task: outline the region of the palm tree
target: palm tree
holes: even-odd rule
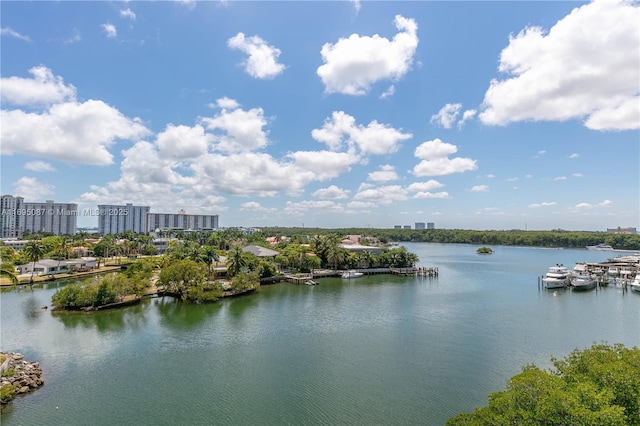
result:
[[[219,255],[216,248],[210,245],[205,245],[201,247],[202,255],[206,260],[208,277],[212,276],[211,275],[211,266],[212,262],[219,260]]]
[[[0,276],[3,276],[8,278],[12,283],[12,284],[17,285],[19,282],[18,278],[15,272],[15,268],[13,264],[7,263],[3,263],[0,267]]]
[[[35,270],[35,263],[43,257],[46,252],[46,248],[41,241],[37,240],[31,240],[24,245],[23,251],[29,261],[32,261],[33,263],[30,280],[30,283],[33,283],[33,278]]]
[[[241,269],[247,265],[246,259],[242,250],[241,246],[235,246],[231,251],[229,255],[228,262],[227,272],[229,276],[234,276],[238,274],[241,270]]]
[[[73,253],[73,249],[69,243],[66,239],[61,239],[56,245],[54,249],[55,255],[59,256],[59,260],[57,270],[59,270],[61,262],[63,259],[67,260],[72,253]]]

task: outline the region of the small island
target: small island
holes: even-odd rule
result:
[[[478,254],[493,254],[493,250],[489,247],[481,247],[476,250],[477,255]]]

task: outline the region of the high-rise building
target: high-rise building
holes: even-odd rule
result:
[[[24,201],[23,197],[15,197],[11,195],[2,195],[0,201],[1,210],[0,227],[0,238],[19,238],[22,236],[22,232],[19,227],[19,218],[22,211]]]
[[[425,223],[423,222],[415,222],[415,229],[425,229]]]
[[[196,215],[186,214],[185,210],[180,210],[177,214],[169,213],[148,213],[147,218],[147,229],[152,232],[158,229],[162,230],[165,229],[202,230],[213,230],[218,228],[218,215]]]
[[[428,222],[427,225],[427,229],[435,229],[435,224],[432,222]]]
[[[147,216],[150,210],[150,206],[133,206],[130,202],[125,205],[98,205],[98,232],[103,235],[110,234],[118,234],[127,231],[131,231],[135,233],[145,233],[149,232],[147,225]]]
[[[73,203],[54,203],[52,199],[42,203],[30,203],[22,202],[22,207],[16,209],[17,215],[18,232],[22,234],[27,233],[32,233],[49,232],[55,235],[75,234],[77,229],[78,215],[78,205]]]
[[[405,225],[404,224],[403,229],[411,229],[411,226],[409,225]]]

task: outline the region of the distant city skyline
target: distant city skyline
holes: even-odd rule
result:
[[[303,226],[327,228],[412,226],[416,223],[435,223],[437,228],[605,231],[610,228],[640,226],[640,4],[626,1],[493,2],[363,1],[325,2],[0,2],[2,17],[0,63],[1,126],[0,131],[0,192],[36,201],[50,199],[77,204],[79,212],[109,205],[150,206],[150,211],[220,216],[219,227]],[[96,217],[78,215],[77,227],[98,227]]]

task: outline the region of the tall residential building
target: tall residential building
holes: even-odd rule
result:
[[[435,229],[435,224],[432,222],[428,222],[427,225],[427,229]]]
[[[425,229],[425,223],[423,222],[415,222],[415,227],[416,231],[418,229]]]
[[[0,202],[1,209],[0,228],[0,238],[19,238],[22,236],[22,232],[19,227],[19,213],[21,213],[24,207],[23,206],[24,201],[23,197],[15,197],[11,195],[2,195]]]
[[[198,215],[186,214],[185,210],[180,210],[177,214],[169,213],[149,213],[147,216],[147,229],[152,232],[158,229],[173,229],[196,230],[212,230],[218,228],[218,215]]]
[[[14,197],[10,195],[2,195],[2,233],[3,237],[20,237],[25,233],[38,233],[43,232],[52,233],[56,235],[71,234],[76,233],[77,227],[77,219],[78,213],[77,204],[71,203],[55,203],[51,200],[47,200],[45,203],[31,202],[24,202],[23,197]]]
[[[147,225],[147,216],[150,210],[150,206],[133,206],[130,202],[125,205],[98,205],[98,232],[103,235],[110,234],[117,234],[127,231],[131,231],[135,233],[145,233],[149,232]]]

